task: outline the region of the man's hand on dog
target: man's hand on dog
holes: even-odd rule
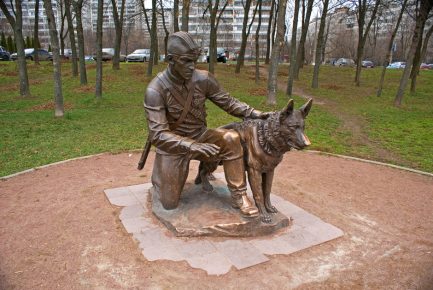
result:
[[[193,143],[190,147],[190,152],[192,153],[196,153],[205,155],[206,157],[210,157],[214,156],[218,154],[220,150],[220,147],[214,144],[208,143]]]
[[[266,119],[270,116],[272,112],[262,112],[258,110],[254,109],[251,113],[249,117],[249,118],[254,119]]]

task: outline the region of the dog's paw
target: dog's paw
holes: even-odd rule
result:
[[[272,219],[270,215],[266,214],[262,214],[261,219],[263,223],[271,223],[272,221]]]
[[[265,205],[267,212],[272,213],[278,213],[278,212],[277,208],[271,205]]]

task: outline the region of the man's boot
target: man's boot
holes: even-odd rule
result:
[[[255,217],[259,215],[259,212],[256,206],[251,202],[246,193],[246,192],[239,193],[233,192],[231,192],[232,200],[232,207],[240,209],[241,212],[244,216],[249,217]]]
[[[244,216],[249,217],[255,217],[259,215],[259,212],[256,206],[251,202],[247,196],[246,191],[246,179],[244,166],[244,162],[242,158],[238,158],[233,160],[227,160],[223,161],[224,171],[228,187],[231,193],[232,201],[232,206],[239,209]]]

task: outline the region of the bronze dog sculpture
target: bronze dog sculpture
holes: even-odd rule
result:
[[[255,202],[261,216],[261,220],[266,223],[273,222],[270,214],[279,212],[271,203],[270,196],[275,167],[282,161],[284,153],[294,148],[300,150],[311,144],[308,138],[304,133],[304,120],[307,116],[312,106],[312,99],[308,100],[299,110],[294,110],[294,101],[291,99],[283,110],[271,114],[268,119],[264,120],[256,119],[248,119],[238,123],[233,123],[223,126],[222,128],[235,130],[239,133],[244,152],[244,158],[245,166]],[[211,174],[218,166],[219,162],[215,162],[201,162],[199,168],[199,172],[195,180],[196,185],[201,183],[204,191],[213,191],[212,185],[208,182]]]

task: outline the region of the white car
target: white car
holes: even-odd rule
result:
[[[149,60],[150,56],[150,49],[136,49],[134,52],[128,55],[127,54],[126,60],[129,62],[144,62]]]
[[[405,68],[406,64],[406,62],[394,62],[390,64],[387,67],[387,69],[401,69]]]

